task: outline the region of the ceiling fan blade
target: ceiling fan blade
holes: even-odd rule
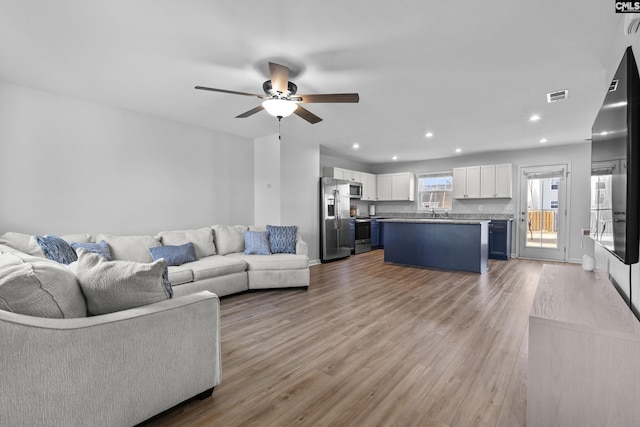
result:
[[[264,108],[261,104],[256,107],[248,111],[237,116],[235,117],[238,118],[246,118],[263,110],[264,110]]]
[[[297,94],[291,98],[294,99],[301,98],[299,102],[306,103],[359,103],[359,93],[343,93],[341,94]]]
[[[272,88],[276,91],[284,94],[287,92],[288,86],[289,69],[285,66],[270,62],[269,61],[269,66]]]
[[[323,120],[322,119],[299,105],[298,105],[297,109],[294,111],[294,115],[295,114],[309,122],[309,123],[314,124],[319,122]]]
[[[243,92],[226,90],[222,89],[212,88],[200,86],[196,86],[195,89],[201,90],[205,90],[224,93],[239,95],[249,96],[256,97],[263,99],[266,97],[263,95],[249,93]]]

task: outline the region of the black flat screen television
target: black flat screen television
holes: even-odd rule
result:
[[[627,265],[638,263],[640,244],[639,236],[640,222],[640,79],[632,48],[628,47],[617,70],[592,127],[591,217],[591,237]]]

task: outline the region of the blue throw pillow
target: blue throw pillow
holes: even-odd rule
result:
[[[197,260],[194,245],[191,241],[184,244],[176,246],[171,245],[148,248],[154,261],[163,258],[166,260],[168,266],[178,266],[188,262],[192,262]]]
[[[244,254],[250,254],[269,255],[272,253],[270,248],[269,241],[269,231],[244,231],[244,235],[245,249]]]
[[[91,242],[87,243],[73,242],[71,243],[71,247],[76,251],[81,248],[86,250],[90,252],[96,253],[102,256],[108,261],[113,261],[107,241],[101,240],[96,243]]]
[[[36,234],[35,239],[42,250],[46,258],[57,262],[63,264],[67,265],[78,260],[77,255],[75,251],[66,241],[59,237],[51,235],[40,236]]]
[[[277,226],[267,225],[266,227],[269,234],[269,241],[272,253],[289,253],[296,254],[296,240],[297,226]]]

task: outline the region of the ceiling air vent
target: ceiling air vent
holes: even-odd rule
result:
[[[618,86],[619,80],[616,79],[611,82],[608,92],[612,92],[616,91],[616,90]]]
[[[550,103],[559,101],[564,100],[568,98],[568,90],[559,90],[561,91],[556,91],[548,93],[547,94],[547,102]]]

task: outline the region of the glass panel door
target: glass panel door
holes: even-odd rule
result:
[[[555,166],[546,168],[527,168],[523,170],[521,189],[520,234],[520,256],[527,258],[558,260],[565,261],[564,228],[565,210],[564,206],[565,196],[565,166]]]

